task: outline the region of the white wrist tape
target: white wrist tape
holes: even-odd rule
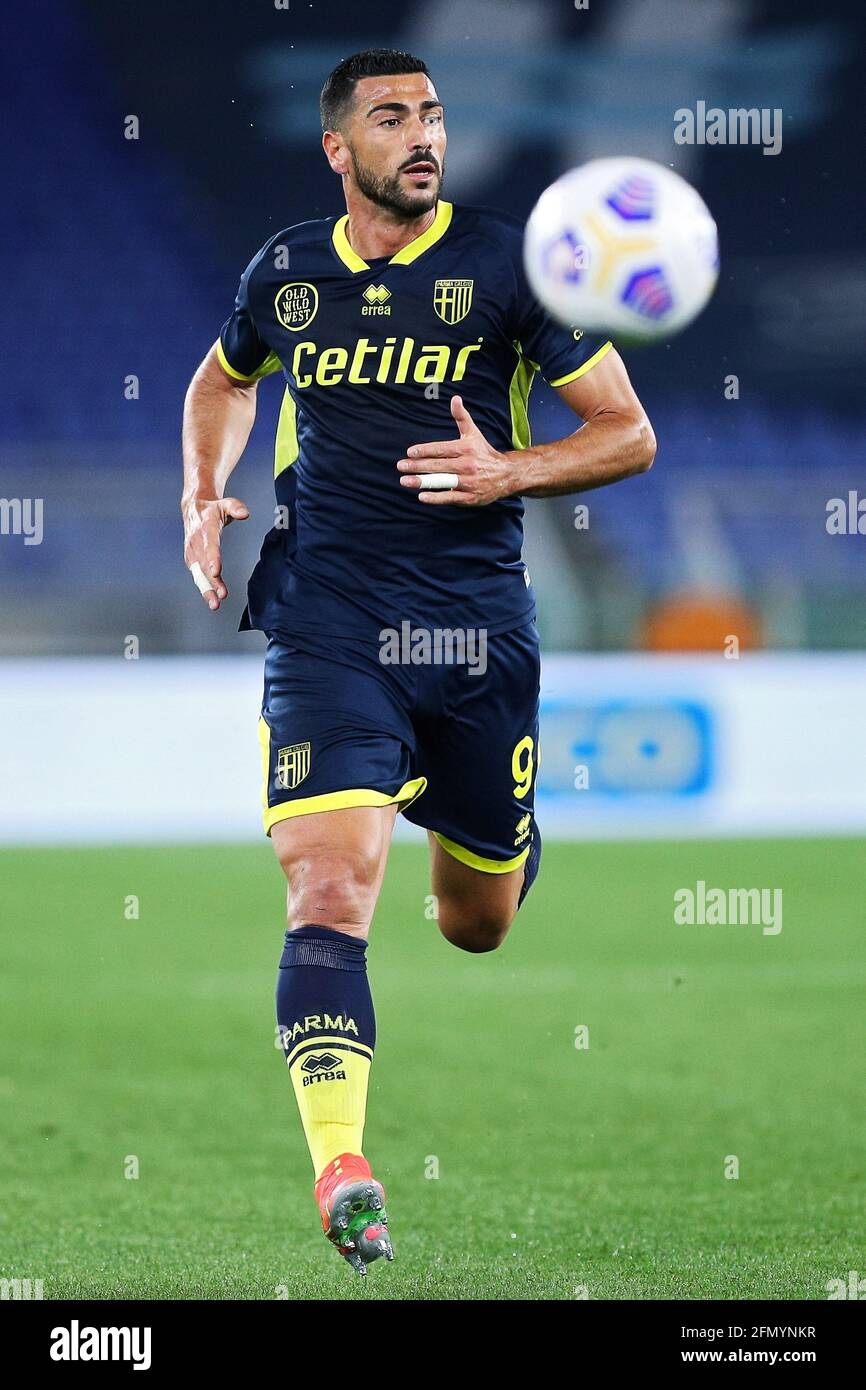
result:
[[[199,592],[203,594],[208,591],[212,590],[214,586],[213,582],[206,577],[199,563],[195,561],[189,568],[191,576]]]
[[[455,473],[420,473],[419,477],[422,490],[452,490],[457,488],[459,483],[459,476]]]

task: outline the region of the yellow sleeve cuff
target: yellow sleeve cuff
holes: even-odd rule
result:
[[[602,347],[574,371],[559,378],[550,381],[549,384],[554,387],[560,387],[577,379],[586,373],[604,357],[612,347],[612,341],[607,341]]]
[[[223,370],[234,380],[249,384],[275,372],[281,369],[281,363],[272,351],[257,370],[251,374],[244,374],[236,370],[229,362],[224,351],[221,340],[218,339],[216,344],[218,359]]]

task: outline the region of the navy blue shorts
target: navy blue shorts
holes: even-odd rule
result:
[[[467,634],[464,647],[456,634],[425,634],[415,629],[396,635],[389,647],[364,641],[293,639],[291,645],[270,635],[267,651],[260,736],[262,753],[264,826],[268,835],[274,824],[295,816],[348,807],[396,804],[408,820],[433,832],[444,848],[461,861],[487,872],[507,872],[521,866],[529,850],[538,759],[539,653],[535,622],[499,635]]]

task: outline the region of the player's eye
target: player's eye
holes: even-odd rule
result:
[[[430,113],[426,119],[429,122],[437,123],[441,123],[442,117],[440,113]]]
[[[387,118],[380,122],[380,125],[385,126],[394,126],[399,123],[396,117],[390,117],[392,118]]]

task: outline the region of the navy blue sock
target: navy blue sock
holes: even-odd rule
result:
[[[278,975],[275,1009],[282,1043],[317,1178],[331,1161],[344,1154],[361,1154],[369,1071],[376,1040],[374,1011],[366,971],[366,942],[333,929],[309,925],[287,932]]]

